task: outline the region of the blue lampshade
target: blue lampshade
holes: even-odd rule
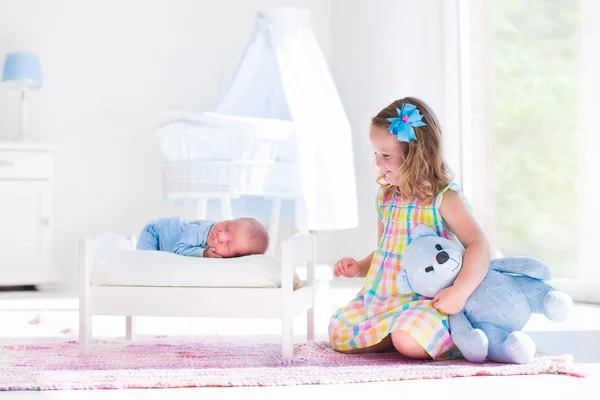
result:
[[[2,79],[4,85],[17,88],[24,86],[29,89],[34,89],[42,87],[42,80],[41,65],[37,54],[22,52],[15,52],[6,54]]]

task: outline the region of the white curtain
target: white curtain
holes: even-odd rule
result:
[[[317,43],[311,27],[309,11],[291,8],[276,8],[264,13],[259,14],[254,34],[239,61],[229,85],[216,111],[223,114],[292,120],[295,127],[299,162],[302,197],[297,212],[297,222],[306,229],[314,231],[348,229],[358,226],[355,175],[350,126],[324,57]]]

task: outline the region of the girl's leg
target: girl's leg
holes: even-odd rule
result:
[[[417,359],[431,359],[431,357],[426,351],[411,335],[404,331],[400,330],[396,330],[391,333],[391,339],[394,347],[398,352],[407,357]]]
[[[371,353],[377,353],[386,351],[394,348],[392,341],[391,335],[388,335],[380,342],[374,345],[368,347],[348,350],[340,352],[348,354]]]
[[[374,345],[368,347],[343,351],[341,352],[349,354],[374,353],[383,352],[395,348],[398,352],[407,357],[417,359],[432,359],[425,350],[412,336],[405,332],[400,330],[396,330],[386,337],[380,342]]]
[[[154,222],[152,222],[147,224],[141,232],[138,241],[137,246],[137,250],[159,250],[159,243],[158,236],[155,231]]]

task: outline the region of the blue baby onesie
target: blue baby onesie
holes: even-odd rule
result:
[[[202,220],[191,221],[176,217],[170,217],[156,220],[150,222],[145,226],[140,235],[137,246],[137,250],[155,250],[164,251],[186,256],[203,257],[204,251],[208,248],[207,241],[208,235],[216,221]]]

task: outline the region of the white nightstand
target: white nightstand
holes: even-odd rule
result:
[[[0,286],[33,285],[56,282],[60,279],[53,264],[52,161],[55,147],[47,144],[31,142],[9,141],[0,143]]]

